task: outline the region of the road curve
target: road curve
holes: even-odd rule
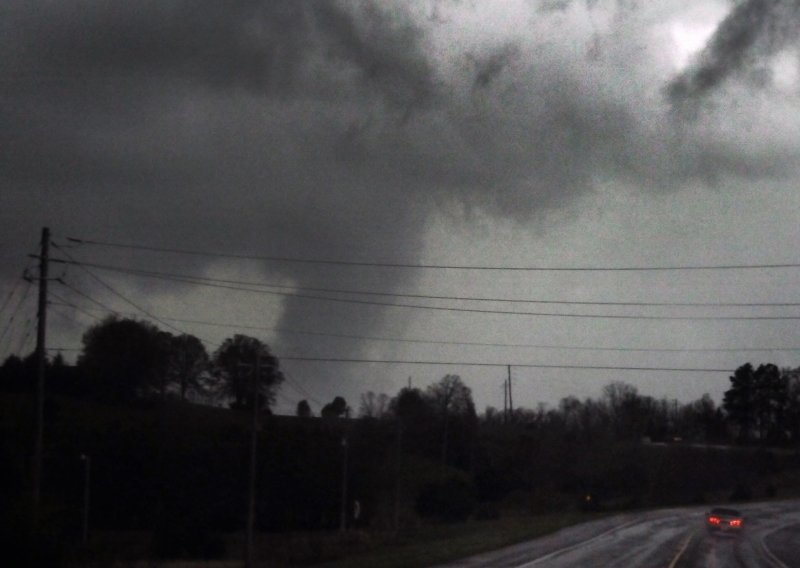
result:
[[[739,536],[708,534],[703,524],[705,507],[680,508],[624,514],[567,528],[548,536],[448,564],[446,568],[563,568],[579,566],[601,566],[611,568],[648,568],[741,567],[800,568],[800,500],[744,504],[738,507],[746,519],[746,530]]]

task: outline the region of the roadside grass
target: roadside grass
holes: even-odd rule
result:
[[[328,568],[409,568],[429,566],[453,561],[470,556],[495,550],[552,533],[566,527],[600,518],[604,514],[594,513],[567,512],[568,513],[532,515],[516,515],[492,520],[470,521],[465,523],[449,525],[427,525],[412,533],[405,534],[390,543],[386,543],[378,549],[349,555],[345,558],[319,565]]]
[[[450,562],[474,555],[495,550],[552,533],[562,528],[591,521],[613,513],[583,513],[574,511],[555,514],[532,514],[510,513],[498,519],[478,520],[452,524],[423,523],[396,536],[390,533],[350,530],[343,534],[333,533],[258,534],[256,541],[255,566],[320,566],[330,568],[406,568],[423,567]],[[232,533],[225,535],[227,553],[225,558],[214,561],[188,560],[163,560],[147,559],[152,534],[145,531],[96,531],[91,537],[87,554],[80,562],[78,557],[71,558],[66,564],[72,566],[117,566],[175,568],[229,568],[241,566],[240,555],[244,545],[244,534]]]

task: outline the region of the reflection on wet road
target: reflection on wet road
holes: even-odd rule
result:
[[[778,502],[746,504],[738,507],[746,519],[746,529],[740,534],[709,534],[704,527],[704,511],[708,508],[686,508],[626,514],[562,530],[552,535],[454,563],[449,567],[506,567],[525,568],[593,566],[637,568],[752,567],[800,568],[800,501],[782,501]]]

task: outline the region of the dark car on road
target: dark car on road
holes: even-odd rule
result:
[[[705,514],[705,523],[709,532],[714,533],[737,533],[741,532],[744,526],[744,521],[743,517],[739,511],[731,508],[714,508]]]

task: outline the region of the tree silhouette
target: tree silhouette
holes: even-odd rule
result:
[[[732,388],[725,392],[723,405],[730,421],[739,427],[739,440],[744,441],[750,440],[753,433],[757,433],[760,440],[768,440],[779,441],[783,439],[789,424],[787,420],[792,411],[789,407],[791,399],[789,388],[789,377],[772,364],[761,365],[754,370],[752,364],[748,363],[738,368],[730,379]]]
[[[0,370],[0,390],[7,392],[22,392],[26,390],[31,390],[34,384],[35,370],[35,361],[33,356],[31,355],[23,361],[18,355],[10,355],[4,362]]]
[[[794,369],[783,369],[782,374],[786,382],[786,397],[787,395],[785,422],[792,440],[800,440],[800,368]]]
[[[432,415],[432,411],[427,401],[420,390],[415,388],[403,388],[390,402],[390,411],[399,419],[405,423],[423,423],[428,421]]]
[[[438,382],[430,385],[426,391],[426,397],[429,401],[430,406],[437,415],[442,424],[442,440],[441,457],[443,466],[448,463],[448,444],[450,435],[451,421],[456,418],[461,430],[472,429],[476,422],[476,415],[470,389],[463,383],[458,375],[452,375],[448,374]]]
[[[649,401],[639,395],[636,387],[620,381],[615,381],[603,387],[603,398],[607,403],[610,416],[614,426],[616,437],[621,438],[640,438],[646,430],[648,410],[653,410],[647,408]]]
[[[119,319],[112,316],[89,328],[83,337],[83,350],[76,363],[88,379],[91,391],[100,398],[118,401],[129,401],[155,391],[164,392],[169,358],[169,335],[148,322],[131,319]]]
[[[346,415],[349,410],[346,401],[343,397],[337,395],[334,400],[323,407],[321,411],[321,416],[324,418],[338,418]]]
[[[232,338],[227,338],[214,354],[212,363],[216,375],[220,382],[222,394],[234,399],[230,407],[239,409],[251,407],[253,398],[253,376],[258,358],[259,373],[256,390],[260,407],[269,406],[274,403],[276,389],[284,380],[277,357],[271,354],[269,347],[258,339],[236,333]]]
[[[299,417],[307,418],[312,416],[312,411],[310,406],[306,399],[299,401],[296,408],[296,415]]]
[[[739,427],[739,439],[743,441],[750,440],[751,432],[755,422],[755,383],[754,372],[752,364],[748,363],[739,367],[730,378],[731,388],[725,392],[723,406],[730,420]]]
[[[363,418],[383,418],[389,411],[389,396],[383,393],[377,394],[371,391],[361,394],[359,410],[359,416]]]
[[[185,400],[188,392],[202,390],[201,377],[207,372],[209,365],[209,356],[202,342],[196,336],[185,334],[172,338],[171,342],[168,372],[169,380],[178,386],[181,400]]]
[[[768,440],[779,441],[784,437],[786,409],[788,398],[787,386],[789,381],[782,375],[778,367],[773,364],[766,364],[758,366],[753,375],[755,388],[754,399],[755,411],[760,440]]]

